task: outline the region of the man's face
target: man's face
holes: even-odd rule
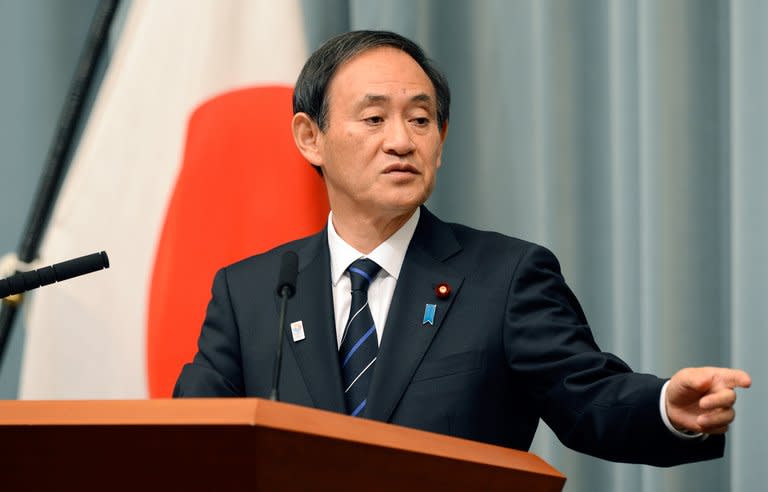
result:
[[[330,83],[327,94],[328,114],[326,131],[318,133],[318,155],[313,163],[322,167],[330,203],[334,213],[369,218],[400,215],[412,211],[426,200],[432,191],[440,162],[444,134],[438,126],[436,118],[437,103],[433,85],[423,69],[407,54],[394,48],[380,47],[361,53],[341,66]]]

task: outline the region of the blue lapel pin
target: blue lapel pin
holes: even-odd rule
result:
[[[436,304],[425,304],[425,310],[423,320],[423,325],[430,324],[434,326],[434,320],[436,312]]]

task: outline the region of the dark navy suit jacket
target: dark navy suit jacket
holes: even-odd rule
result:
[[[599,351],[579,303],[564,281],[556,258],[545,248],[507,236],[442,222],[424,208],[404,261],[390,309],[368,397],[365,417],[421,429],[524,450],[528,450],[541,417],[568,447],[609,460],[646,463],[663,466],[723,456],[724,437],[687,441],[673,436],[661,421],[658,405],[662,380],[650,375],[635,373],[615,355]],[[274,288],[283,251],[294,250],[300,259],[297,292],[288,305],[287,322],[302,320],[306,338],[295,343],[286,329],[280,388],[282,401],[344,413],[344,402],[337,350],[326,230],[232,265],[217,272],[195,360],[183,368],[174,392],[174,397],[269,396],[275,352],[279,303]],[[423,323],[426,304],[437,304],[434,325]],[[453,290],[447,299],[437,298],[435,286],[446,282]]]

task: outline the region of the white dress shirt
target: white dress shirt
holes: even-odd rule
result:
[[[333,301],[337,340],[337,345],[340,345],[348,319],[351,303],[351,281],[347,269],[351,263],[360,258],[368,258],[382,267],[368,288],[368,301],[376,329],[378,342],[380,344],[393,295],[406,252],[415,231],[420,214],[418,207],[409,220],[397,231],[367,255],[358,251],[341,238],[335,230],[332,220],[332,211],[329,215],[327,227],[330,258]]]

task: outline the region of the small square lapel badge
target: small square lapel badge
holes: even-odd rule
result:
[[[306,338],[303,326],[303,322],[300,320],[290,324],[290,327],[293,341],[296,342],[303,340]]]

